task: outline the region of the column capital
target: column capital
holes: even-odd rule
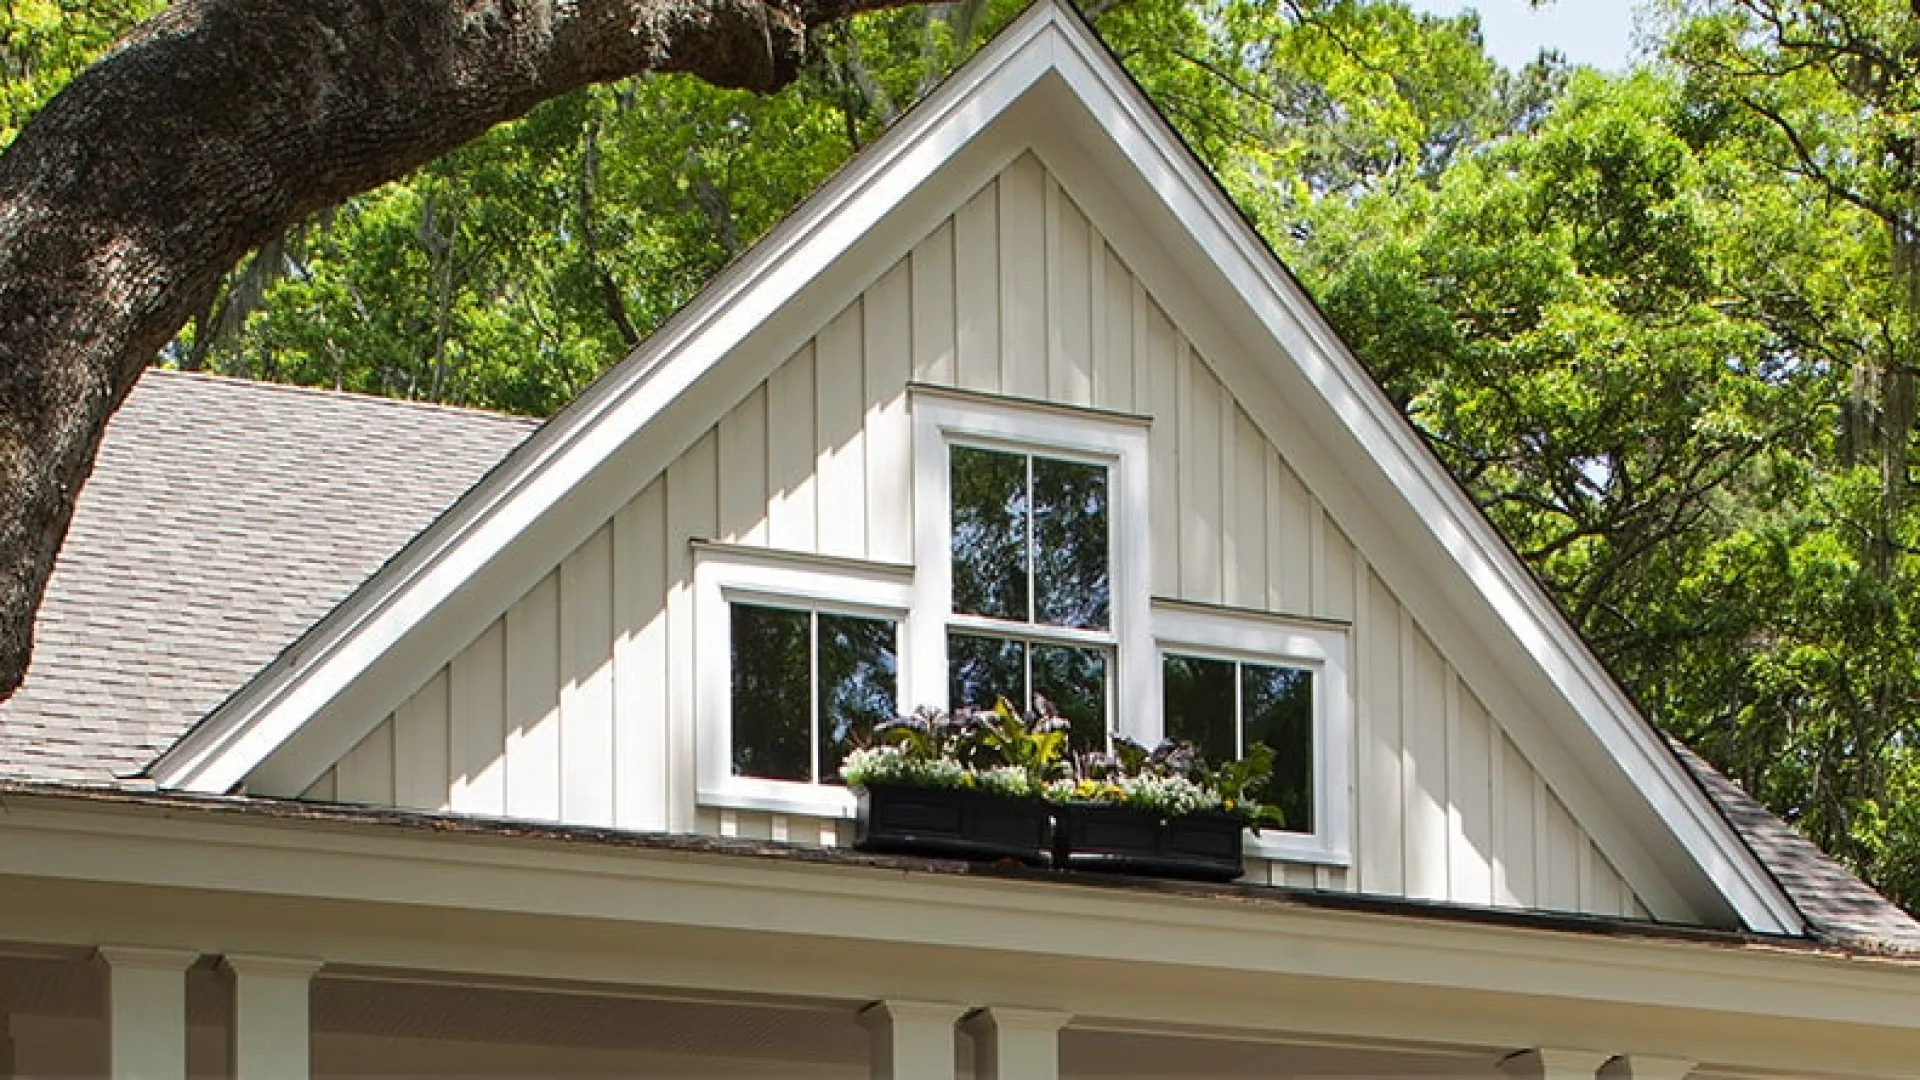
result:
[[[994,1006],[971,1010],[962,1021],[962,1027],[970,1032],[990,1028],[1003,1031],[1018,1030],[1048,1033],[1057,1032],[1071,1021],[1073,1014],[1059,1011]]]
[[[899,999],[882,999],[869,1003],[858,1012],[859,1022],[871,1031],[877,1026],[900,1023],[941,1024],[951,1026],[969,1012],[966,1006],[949,1002],[933,1002]]]
[[[119,945],[99,945],[95,953],[111,967],[123,969],[137,969],[170,972],[184,972],[196,962],[201,954],[197,950]]]
[[[1694,1070],[1696,1063],[1690,1060],[1635,1054],[1614,1057],[1601,1068],[1596,1075],[1603,1080],[1685,1080]]]
[[[1610,1054],[1591,1051],[1554,1048],[1535,1048],[1514,1053],[1500,1062],[1500,1069],[1517,1080],[1593,1080],[1600,1068],[1612,1058]]]
[[[870,1033],[870,1076],[875,1080],[953,1080],[957,1045],[955,1023],[967,1010],[957,1003],[887,999],[873,1002],[860,1011],[858,1018]]]
[[[308,958],[289,957],[229,953],[222,956],[222,963],[237,975],[251,977],[294,979],[309,979],[324,967],[324,961]]]

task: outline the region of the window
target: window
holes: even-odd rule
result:
[[[1236,760],[1254,742],[1264,742],[1273,750],[1276,769],[1262,798],[1280,808],[1287,826],[1263,831],[1249,850],[1271,858],[1345,864],[1351,855],[1347,774],[1350,740],[1347,699],[1346,628],[1307,620],[1157,600],[1152,613],[1161,667],[1161,716],[1166,737],[1192,741],[1209,760]]]
[[[896,715],[897,622],[893,619],[784,608],[737,600],[730,602],[730,679],[731,771],[734,776],[815,783],[836,783],[838,765],[856,742],[870,736],[874,724]]]
[[[714,805],[843,816],[852,812],[852,797],[839,785],[838,768],[848,749],[900,706],[898,661],[902,626],[910,601],[905,569],[704,543],[696,549],[697,709],[700,716],[700,798]]]
[[[953,707],[990,707],[1002,695],[1027,708],[1042,695],[1072,722],[1075,742],[1081,746],[1104,745],[1109,727],[1109,686],[1114,640],[1110,630],[1109,465],[957,444],[950,447],[950,549],[953,589],[948,635],[948,700]]]
[[[1146,535],[1147,427],[1142,419],[916,387],[915,395],[915,595],[908,661],[908,701],[950,707],[989,706],[1002,695],[1024,706],[1043,695],[1071,721],[1076,746],[1104,745],[1111,730],[1144,736],[1147,719],[1116,705],[1150,696],[1158,682],[1152,669],[1146,547],[1119,538]]]
[[[1170,651],[1163,653],[1163,719],[1165,738],[1192,743],[1207,761],[1222,762],[1240,759],[1252,745],[1264,743],[1273,753],[1274,772],[1261,798],[1281,811],[1287,831],[1312,833],[1315,829],[1312,768],[1314,679],[1312,669],[1240,660],[1190,655]]]

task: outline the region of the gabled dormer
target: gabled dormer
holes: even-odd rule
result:
[[[890,709],[1046,694],[1063,707],[1081,738],[1184,736],[1226,755],[1260,739],[1276,748],[1288,827],[1256,840],[1255,883],[1796,933],[1800,920],[1771,878],[1111,56],[1064,4],[1039,3],[597,384],[532,437],[364,587],[152,766],[163,788],[328,799],[636,830],[696,832],[843,845],[851,799],[831,778],[848,726]]]

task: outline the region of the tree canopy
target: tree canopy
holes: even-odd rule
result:
[[[1920,905],[1920,513],[1911,496],[1920,246],[1914,229],[1920,16],[1895,0],[1660,0],[1654,51],[1626,72],[1575,71],[1551,53],[1515,72],[1488,58],[1475,18],[1422,15],[1397,0],[1081,0],[1095,27],[1248,214],[1649,715],[1904,905]],[[1018,0],[915,5],[837,20],[860,4],[740,3],[794,24],[799,42],[749,63],[720,45],[691,76],[665,73],[657,57],[587,65],[359,170],[252,217],[152,329],[121,332],[118,350],[167,365],[528,413],[551,412],[652,328],[1019,9]],[[111,39],[158,8],[154,0],[12,4],[2,20],[0,215],[17,214],[22,165],[55,152],[27,118]],[[133,373],[105,367],[40,382],[116,402]],[[47,346],[0,345],[0,374],[16,383]],[[149,22],[85,89],[165,36]],[[53,103],[55,139],[100,120]],[[169,8],[158,25],[238,8],[237,1]],[[18,291],[0,291],[0,341],[23,312]]]

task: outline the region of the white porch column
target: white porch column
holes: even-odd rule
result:
[[[1594,1080],[1599,1070],[1613,1055],[1588,1051],[1545,1048],[1537,1048],[1512,1054],[1500,1063],[1502,1071],[1519,1080]]]
[[[199,957],[194,951],[103,945],[97,952],[109,967],[108,1011],[110,1072],[111,1080],[184,1080],[186,1069],[186,1041],[185,972]]]
[[[1013,1008],[989,1007],[977,1010],[967,1017],[964,1025],[974,1040],[976,1080],[1059,1080],[1059,1031],[1071,1018],[1068,1013]]]
[[[322,966],[320,960],[229,954],[223,960],[234,976],[234,1015],[232,1027],[232,1073],[239,1080],[306,1080],[310,1069],[310,1011],[309,988],[312,977]]]
[[[1613,1058],[1596,1074],[1603,1080],[1683,1080],[1690,1075],[1695,1067],[1695,1063],[1687,1060],[1639,1055],[1624,1055]]]
[[[967,1009],[952,1003],[885,1000],[868,1005],[860,1014],[860,1020],[870,1033],[871,1059],[870,1076],[875,1080],[954,1080],[956,1044],[955,1024]]]

